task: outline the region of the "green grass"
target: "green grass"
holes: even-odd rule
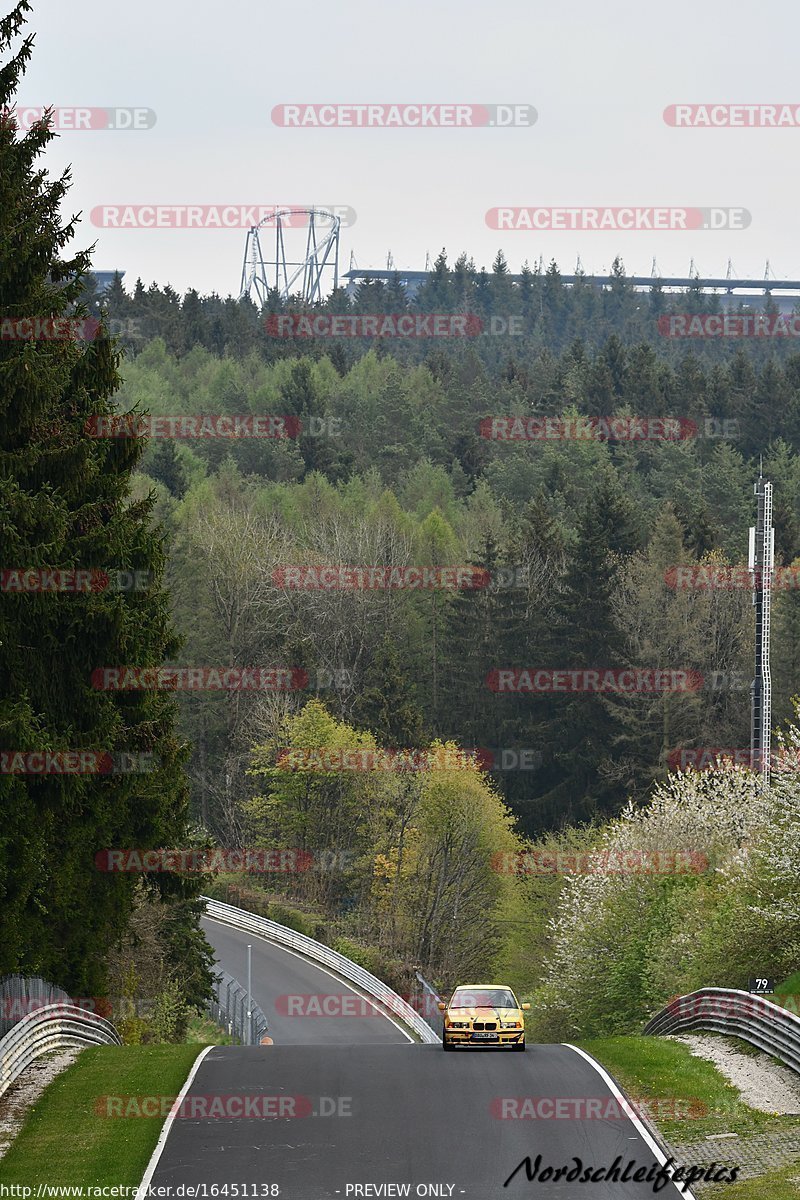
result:
[[[798,1000],[800,993],[800,972],[796,972],[781,984],[777,985],[775,995],[767,996],[766,999],[786,1009],[796,1015],[800,1015],[800,1004]]]
[[[0,1164],[0,1180],[3,1184],[104,1185],[139,1185],[163,1124],[163,1118],[118,1118],[98,1116],[94,1107],[104,1095],[177,1096],[201,1048],[198,1044],[173,1045],[94,1047],[84,1050],[75,1063],[53,1081],[29,1113],[24,1126]]]
[[[794,995],[800,992],[800,970],[781,983],[776,986],[776,994],[781,995],[789,994]],[[775,1000],[775,997],[768,996],[767,999]]]
[[[200,1044],[229,1045],[234,1044],[234,1039],[221,1027],[217,1025],[207,1016],[199,1014],[190,1018],[187,1027],[185,1042],[190,1043]]]
[[[800,1128],[800,1118],[760,1112],[741,1102],[737,1088],[730,1084],[711,1062],[691,1055],[687,1047],[667,1039],[654,1037],[616,1037],[582,1042],[581,1047],[596,1058],[618,1081],[632,1099],[653,1102],[649,1109],[643,1105],[659,1131],[671,1142],[690,1142],[721,1133],[749,1134]],[[734,1185],[725,1188],[725,1194],[734,1200]],[[762,1192],[758,1200],[765,1200],[767,1193]]]
[[[800,1163],[796,1162],[777,1171],[771,1172],[754,1179],[710,1187],[701,1195],[709,1200],[724,1196],[728,1200],[783,1200],[797,1200],[800,1196],[800,1186],[790,1180],[800,1177]]]

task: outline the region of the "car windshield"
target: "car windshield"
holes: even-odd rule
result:
[[[475,1008],[482,1007],[505,1008],[516,1008],[516,1002],[510,990],[503,988],[481,988],[477,989],[457,989],[454,993],[450,1002],[450,1008]]]

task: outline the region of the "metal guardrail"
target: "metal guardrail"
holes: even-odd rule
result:
[[[442,998],[424,976],[417,970],[414,975],[420,986],[419,1009],[429,1018],[429,1022],[436,1033],[441,1037],[444,1029],[444,1015],[438,1008],[438,1004],[443,1002]],[[418,998],[414,996],[415,1002]]]
[[[104,1018],[70,1004],[56,1003],[44,1007],[22,1018],[0,1042],[0,1097],[34,1060],[52,1051],[106,1044],[121,1045],[121,1040],[114,1026]]]
[[[207,1008],[208,1015],[219,1025],[227,1030],[229,1035],[236,1038],[243,1044],[259,1044],[261,1037],[268,1033],[268,1022],[262,1009],[254,1003],[248,1004],[248,993],[241,983],[224,970],[218,973],[213,986],[213,997],[209,1002]],[[251,1013],[248,1021],[248,1008]]]
[[[650,1020],[643,1031],[644,1035],[669,1035],[692,1029],[706,1030],[738,1037],[774,1057],[800,1073],[800,1018],[763,997],[742,991],[717,988],[705,988],[673,1000],[660,1012]]]
[[[257,934],[269,940],[288,947],[313,960],[328,966],[345,979],[361,987],[387,1015],[396,1016],[425,1043],[438,1043],[440,1038],[421,1016],[400,996],[379,979],[344,956],[315,940],[270,920],[203,896],[208,916],[227,923],[240,930]]]

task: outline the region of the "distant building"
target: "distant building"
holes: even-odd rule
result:
[[[113,281],[115,275],[119,275],[121,279],[125,274],[124,270],[114,271],[93,270],[90,274],[95,283],[95,289],[97,294],[101,294],[109,288]]]
[[[705,295],[718,297],[722,308],[737,308],[740,303],[755,309],[762,309],[769,302],[781,313],[792,313],[800,303],[800,280],[753,279],[681,277],[626,276],[626,282],[634,291],[647,293],[658,283],[666,295],[697,290]],[[405,288],[409,298],[413,298],[421,285],[431,278],[432,272],[423,270],[379,269],[351,269],[342,276],[348,295],[354,295],[358,285],[369,280],[387,283],[396,278]],[[582,281],[599,289],[606,288],[610,285],[609,275],[584,275]],[[563,284],[570,286],[576,282],[576,275],[565,274],[560,276]],[[518,274],[509,274],[507,278],[516,284],[524,278]]]

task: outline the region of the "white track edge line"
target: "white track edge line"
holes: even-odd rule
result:
[[[166,1143],[175,1115],[193,1082],[198,1070],[206,1056],[216,1046],[207,1046],[199,1054],[195,1060],[184,1084],[165,1121],[141,1182],[135,1196],[134,1200],[144,1200]]]
[[[631,1102],[626,1099],[613,1079],[597,1060],[580,1048],[569,1043],[561,1043],[581,1056],[598,1072],[609,1087],[617,1100],[621,1101],[625,1107],[626,1114],[645,1142],[655,1153],[661,1166],[666,1165],[667,1157],[640,1119],[632,1110]],[[689,1200],[696,1200],[693,1193],[689,1190],[682,1191],[679,1186],[680,1181],[671,1180],[679,1194]]]
[[[371,1004],[379,1015],[391,1023],[413,1044],[418,1044],[408,1031],[400,1024],[378,1007],[383,1002],[361,991],[351,983],[342,977],[335,974],[308,956],[303,955],[263,934],[244,930],[221,918],[212,917],[204,913],[204,919],[217,922],[246,935],[255,936],[313,966],[338,982],[342,983],[357,995]]]

